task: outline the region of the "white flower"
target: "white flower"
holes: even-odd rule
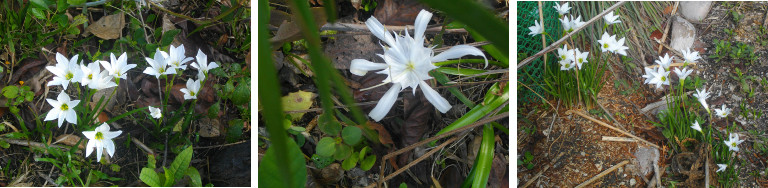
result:
[[[161,109],[160,108],[156,108],[151,106],[149,106],[149,110],[152,117],[158,119],[162,117]]]
[[[652,68],[644,67],[645,73],[642,77],[645,78],[644,84],[649,84],[649,83],[655,76],[655,70]]]
[[[575,57],[575,52],[573,49],[569,50],[565,44],[562,48],[557,49],[558,55],[561,61],[567,60],[568,61],[574,61]]]
[[[568,16],[563,16],[561,17],[563,18],[559,19],[562,25],[563,31],[565,32],[569,32],[573,30],[571,22]]]
[[[157,78],[164,74],[176,74],[176,73],[175,69],[171,68],[172,69],[168,69],[167,64],[167,60],[169,56],[166,52],[162,51],[158,48],[157,50],[156,48],[156,52],[154,55],[154,59],[149,58],[145,56],[145,59],[150,66],[146,68],[143,72],[144,73],[149,75],[153,75]]]
[[[110,53],[110,62],[108,63],[105,61],[100,61],[101,65],[105,68],[105,70],[109,71],[109,75],[113,76],[116,79],[127,79],[126,75],[127,71],[137,66],[135,65],[137,64],[127,64],[127,57],[125,52],[118,57],[117,59],[113,53]]]
[[[669,56],[668,53],[665,53],[665,56],[659,56],[660,59],[654,62],[658,64],[666,70],[669,70],[669,68],[672,62],[672,57]]]
[[[199,80],[203,80],[205,79],[207,75],[209,70],[219,67],[217,66],[219,65],[214,62],[210,62],[210,64],[208,64],[207,59],[207,55],[205,54],[200,50],[198,50],[198,52],[196,56],[196,62],[191,63],[191,66],[199,70],[198,78]]]
[[[680,80],[685,80],[688,75],[692,73],[693,70],[688,70],[687,68],[683,68],[681,71],[678,67],[675,67],[674,71],[678,76]]]
[[[535,25],[530,27],[528,27],[531,32],[528,34],[534,36],[540,34],[544,32],[544,30],[542,26],[540,25],[538,20],[534,21]]]
[[[65,120],[70,123],[77,124],[77,117],[76,112],[72,109],[79,104],[80,100],[70,100],[70,97],[66,93],[62,92],[57,96],[57,100],[49,99],[45,99],[53,108],[49,111],[44,120],[45,121],[55,120],[58,119],[58,127],[62,127],[61,126]]]
[[[706,91],[706,88],[701,89],[703,90],[696,90],[697,93],[693,94],[694,97],[697,97],[698,100],[707,111],[708,112],[710,112],[710,108],[709,110],[708,105],[706,101],[707,97],[708,99],[709,92]]]
[[[725,171],[727,167],[727,165],[725,164],[717,164],[718,168],[719,167],[717,171],[715,172],[718,172]]]
[[[170,65],[172,69],[180,68],[185,71],[187,67],[186,63],[192,60],[192,58],[190,57],[186,57],[185,54],[185,50],[183,44],[175,48],[172,44],[169,50],[169,59],[167,59],[168,64]]]
[[[656,84],[656,88],[658,89],[662,87],[662,85],[670,85],[670,83],[668,77],[668,76],[670,72],[665,70],[661,67],[660,66],[654,74],[652,71],[653,77],[649,82],[649,84]]]
[[[616,41],[614,39],[613,44],[611,50],[614,54],[615,53],[622,55],[626,57],[628,48],[629,47],[625,46],[625,39],[624,37]]]
[[[567,13],[571,8],[570,6],[569,8],[569,3],[567,2],[562,5],[562,6],[557,2],[554,3],[557,5],[553,6],[561,16]]]
[[[92,153],[94,148],[96,149],[96,154],[97,162],[100,161],[104,149],[106,149],[108,155],[113,156],[115,152],[115,146],[112,140],[120,135],[123,131],[108,131],[111,129],[107,123],[103,123],[103,124],[99,126],[93,131],[83,131],[83,135],[90,140],[87,143],[85,156],[88,157]]]
[[[702,130],[697,120],[694,120],[696,121],[692,124],[691,128],[700,132],[702,132]]]
[[[743,142],[745,141],[743,140],[739,140],[739,138],[738,134],[734,133],[730,133],[729,138],[730,139],[723,142],[728,146],[730,151],[733,151],[738,152],[739,150],[738,145]]]
[[[601,52],[605,52],[610,51],[615,48],[612,46],[614,45],[615,37],[610,35],[606,32],[605,31],[603,35],[602,33],[601,39],[597,41],[600,44]]]
[[[77,61],[78,59],[78,55],[74,55],[71,59],[67,59],[66,57],[61,54],[57,52],[56,56],[57,64],[54,66],[48,66],[45,68],[55,75],[52,81],[48,82],[47,86],[62,85],[65,91],[66,90],[70,82],[75,83],[81,81],[82,72]]]
[[[443,113],[447,112],[451,107],[450,103],[424,81],[433,78],[427,73],[437,68],[433,63],[461,57],[467,55],[481,56],[485,59],[484,53],[475,47],[464,45],[457,45],[435,56],[432,47],[424,47],[424,32],[431,17],[433,14],[423,9],[416,18],[414,26],[415,31],[413,38],[408,34],[407,29],[405,35],[401,36],[397,34],[390,35],[384,26],[373,16],[365,22],[367,26],[375,36],[384,41],[388,47],[384,47],[384,54],[379,56],[384,59],[385,63],[376,63],[361,59],[356,59],[352,60],[350,68],[350,73],[360,76],[366,75],[367,71],[385,69],[376,73],[389,75],[380,85],[392,83],[392,87],[388,90],[369,114],[370,117],[376,121],[381,120],[390,110],[397,98],[399,92],[406,88],[411,87],[414,95],[418,86],[421,86],[423,92],[427,100]]]
[[[724,103],[721,107],[721,109],[715,109],[716,115],[722,118],[725,118],[730,114],[731,110],[730,108],[726,108],[725,104]]]
[[[589,52],[582,52],[578,49],[575,49],[574,57],[574,61],[576,64],[579,70],[582,68],[582,64],[587,63],[588,61],[587,59]]]
[[[179,90],[184,93],[184,98],[185,100],[192,99],[197,99],[197,95],[200,89],[201,85],[200,80],[197,80],[189,79],[186,84],[187,88],[183,88]]]
[[[94,78],[97,78],[99,73],[100,73],[101,69],[98,62],[91,62],[93,63],[89,63],[86,67],[85,65],[80,65],[81,70],[83,75],[81,80],[80,83],[85,86],[86,85],[90,85]]]
[[[617,15],[612,14],[615,12],[613,11],[612,11],[608,13],[603,17],[606,23],[604,24],[609,25],[617,23],[621,23],[621,20],[618,19],[619,17],[618,13]]]
[[[571,29],[576,29],[581,27],[586,24],[584,23],[586,22],[581,21],[581,16],[579,16],[575,19],[572,18],[572,15],[571,17],[571,21],[570,26],[571,24]]]
[[[576,66],[573,61],[565,60],[560,60],[559,62],[561,66],[560,70],[567,70],[565,71],[572,69],[576,67]]]
[[[114,77],[110,75],[109,71],[105,70],[100,73],[101,74],[95,75],[95,76],[93,80],[89,83],[88,87],[91,89],[95,89],[100,90],[113,87],[116,87],[117,85],[114,81]]]
[[[691,51],[688,49],[686,49],[682,51],[683,56],[684,60],[684,63],[693,63],[697,61],[697,60],[701,58],[698,51]]]

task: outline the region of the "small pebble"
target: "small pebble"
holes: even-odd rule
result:
[[[630,187],[635,187],[633,186],[637,183],[635,179],[630,179]]]
[[[619,167],[618,169],[618,173],[623,173],[624,170],[623,167]]]
[[[586,153],[582,151],[583,152],[580,152],[581,157],[582,156],[585,156],[586,154]]]

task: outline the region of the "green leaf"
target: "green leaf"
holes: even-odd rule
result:
[[[37,8],[32,8],[30,13],[36,18],[41,20],[45,20],[46,19],[45,12]]]
[[[237,119],[229,121],[230,126],[227,132],[226,138],[227,142],[231,143],[235,142],[241,138],[242,134],[243,124],[243,120],[241,119]]]
[[[492,126],[485,124],[483,131],[483,136],[479,150],[475,162],[478,165],[475,165],[473,170],[476,172],[472,180],[472,187],[480,187],[486,185],[489,177],[493,159],[494,157],[495,140],[494,139],[494,131]]]
[[[459,0],[446,3],[441,0],[420,0],[424,3],[430,6],[430,7],[441,11],[450,17],[465,24],[490,41],[503,53],[508,53],[509,49],[509,35],[504,35],[509,32],[509,24],[502,21],[476,1],[466,0]]]
[[[165,178],[163,186],[166,187],[174,186],[175,182],[174,176],[173,178],[175,172],[164,167],[163,168],[165,173],[164,174],[164,178]]]
[[[327,134],[337,136],[343,127],[341,125],[336,118],[331,115],[331,113],[323,113],[320,117],[319,124],[321,131],[322,131]]]
[[[314,163],[316,168],[320,169],[324,168],[329,165],[333,162],[333,159],[329,157],[322,157],[316,154],[313,154],[311,158],[312,159]]]
[[[193,154],[193,150],[191,146],[189,147],[188,147],[180,153],[179,154],[171,164],[170,169],[169,169],[174,179],[181,179],[189,166]]]
[[[353,146],[357,145],[360,142],[361,138],[362,132],[358,127],[352,126],[346,126],[342,131],[342,136],[344,143],[349,144],[347,145]]]
[[[358,157],[357,158],[358,154],[359,153],[355,152],[349,158],[345,159],[342,163],[342,168],[345,170],[349,170],[353,168],[357,165]]]
[[[110,166],[110,170],[112,170],[114,172],[120,172],[121,168],[122,167],[117,164],[111,164]]]
[[[376,160],[376,156],[374,155],[370,155],[366,157],[365,158],[364,160],[360,162],[360,168],[365,171],[367,171],[371,169],[374,164]]]
[[[209,118],[213,119],[213,118],[217,117],[220,111],[220,102],[218,101],[209,107],[207,114]]]
[[[7,86],[2,89],[3,95],[7,98],[12,99],[17,97],[18,95],[18,87],[14,86]]]
[[[80,34],[80,29],[77,27],[70,27],[67,29],[67,33],[71,35],[76,35]]]
[[[336,150],[335,144],[335,140],[333,138],[329,137],[323,137],[318,143],[316,147],[316,153],[321,156],[325,157],[329,157],[333,155]]]
[[[156,167],[156,160],[154,155],[148,155],[148,163],[147,167],[151,169],[155,169]]]
[[[251,91],[250,87],[250,83],[249,81],[247,82],[239,82],[237,86],[235,88],[234,93],[233,91],[232,102],[236,105],[242,105],[250,101],[250,91]]]
[[[404,182],[400,184],[399,187],[400,188],[407,188],[408,187],[406,183]]]
[[[88,21],[84,14],[79,14],[73,18],[73,23],[72,21],[71,27],[77,26],[86,23]]]
[[[370,147],[366,146],[364,147],[360,150],[359,155],[358,157],[362,159],[363,158],[364,158],[368,151],[371,150]]]
[[[339,144],[337,145],[336,146],[336,151],[335,151],[333,156],[335,160],[343,160],[349,157],[352,153],[353,152],[352,147],[349,146],[345,144]]]
[[[147,168],[142,168],[140,175],[140,180],[149,186],[154,187],[159,187],[163,185],[158,175],[153,169]]]
[[[160,42],[161,46],[167,46],[171,44],[174,38],[180,31],[179,29],[172,29],[174,30],[169,30],[164,33],[163,34]]]
[[[287,157],[281,160],[286,160],[286,163],[278,163],[277,154],[277,150],[271,145],[261,160],[259,168],[258,180],[273,180],[271,181],[258,181],[258,187],[267,187],[294,188],[304,187],[307,175],[306,163],[300,149],[292,140],[287,140],[285,149],[286,151],[285,156]],[[288,172],[287,176],[282,176],[281,171]]]
[[[48,3],[44,0],[29,0],[34,10],[35,9],[40,9],[49,10],[48,7]]]
[[[186,175],[190,177],[190,186],[195,187],[201,187],[202,185],[202,183],[200,175],[197,169],[193,167],[189,167],[186,172]]]
[[[487,72],[488,71],[483,70],[473,69],[462,68],[448,67],[441,67],[436,70],[438,71],[446,74],[457,75],[465,76],[479,74]]]
[[[0,147],[5,148],[3,149],[8,149],[10,146],[10,144],[4,140],[1,140],[0,138]]]
[[[85,0],[67,0],[67,3],[71,5],[80,5],[85,3],[87,1]]]

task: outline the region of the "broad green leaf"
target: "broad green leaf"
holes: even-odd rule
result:
[[[339,134],[342,129],[342,127],[338,120],[329,113],[323,113],[320,117],[318,124],[319,124],[321,131],[322,131],[327,134],[336,136],[339,135]]]
[[[374,155],[370,155],[366,157],[365,158],[365,159],[360,162],[360,167],[362,170],[367,171],[371,169],[374,164],[376,160],[376,156]]]
[[[307,174],[306,163],[300,149],[291,139],[286,142],[286,148],[284,148],[287,152],[285,156],[286,163],[278,163],[277,154],[274,145],[269,148],[262,159],[259,165],[259,180],[271,180],[269,181],[258,181],[258,187],[300,188],[305,186]],[[282,175],[279,171],[285,171],[289,173],[287,177]]]
[[[493,127],[489,125],[485,125],[483,131],[483,137],[480,148],[477,155],[475,163],[478,163],[475,167],[477,172],[473,178],[472,183],[472,187],[481,187],[486,185],[490,174],[492,163],[494,156],[494,150],[495,146],[494,133]]]
[[[235,142],[241,138],[242,134],[243,124],[243,120],[239,119],[234,119],[236,120],[232,120],[229,122],[230,126],[227,132],[226,138],[227,142],[231,143]]]
[[[72,21],[71,27],[77,26],[86,23],[88,21],[84,14],[79,14],[73,18],[73,23]]]
[[[193,150],[191,146],[183,150],[174,160],[169,168],[174,179],[181,179],[189,166],[191,159],[193,155]]]
[[[33,9],[40,9],[49,10],[48,7],[48,5],[45,0],[29,0],[29,1],[32,5]]]
[[[359,153],[355,152],[349,158],[345,159],[342,163],[342,168],[345,170],[349,170],[353,168],[357,165],[358,158],[358,154]]]
[[[236,105],[242,105],[250,101],[250,93],[251,89],[250,88],[250,83],[251,82],[248,81],[244,82],[239,82],[237,86],[235,88],[233,93],[232,102]]]
[[[30,13],[36,18],[41,20],[45,20],[46,19],[45,12],[43,10],[36,8],[32,8],[31,10],[30,8]]]
[[[472,69],[463,68],[447,67],[441,67],[436,70],[438,71],[446,74],[457,75],[466,76],[478,74],[488,72],[484,70]]]
[[[156,167],[156,160],[154,156],[155,155],[148,155],[148,163],[147,167],[151,169],[155,169]]]
[[[190,186],[195,187],[201,187],[202,185],[202,183],[200,175],[197,169],[193,167],[189,167],[186,172],[186,175],[190,177]]]
[[[85,0],[67,0],[67,3],[71,5],[80,5],[85,3],[87,1]]]
[[[318,143],[316,147],[316,153],[321,156],[325,157],[329,157],[333,155],[336,150],[335,144],[335,140],[331,137],[323,137]]]
[[[339,160],[343,160],[349,157],[352,153],[353,152],[352,147],[349,146],[345,144],[339,144],[337,145],[336,146],[336,150],[333,155],[334,159]]]
[[[309,109],[312,105],[315,94],[310,92],[302,91],[296,91],[298,92],[293,92],[281,98],[283,106],[283,111],[292,111],[305,110]],[[291,120],[296,121],[301,119],[305,113],[294,113],[290,115],[292,116]],[[237,96],[237,94],[234,95]]]
[[[0,139],[0,147],[4,148],[5,149],[9,148],[10,146],[10,144],[4,140]]]
[[[164,182],[163,186],[165,187],[169,187],[174,185],[175,183],[175,178],[173,177],[175,172],[164,167],[163,166],[164,172],[164,179],[166,179],[162,182]]]
[[[10,99],[15,98],[18,96],[18,87],[14,86],[7,86],[2,89],[3,94],[5,97]]]
[[[358,157],[362,159],[364,158],[367,153],[367,152],[371,150],[370,147],[366,146],[364,147],[360,150],[359,155]]]
[[[179,29],[172,29],[174,30],[169,30],[164,33],[163,34],[160,42],[161,46],[167,46],[171,44],[174,38],[180,31]]]
[[[314,163],[316,168],[320,169],[324,168],[329,165],[333,162],[333,158],[327,157],[322,157],[316,154],[313,154],[311,158],[312,159]]]
[[[350,126],[346,126],[342,131],[342,136],[344,143],[349,144],[347,145],[353,146],[357,145],[360,142],[361,138],[362,132],[358,127]]]
[[[142,168],[140,175],[140,180],[149,186],[154,187],[159,187],[163,185],[158,174],[153,170],[155,169],[146,168]]]

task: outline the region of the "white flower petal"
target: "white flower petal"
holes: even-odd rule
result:
[[[366,25],[372,33],[373,34],[380,39],[384,41],[391,47],[394,47],[396,43],[395,42],[394,38],[390,35],[386,29],[376,18],[372,16],[365,23]]]
[[[480,49],[471,46],[465,45],[457,45],[431,58],[431,62],[439,62],[444,61],[450,59],[459,58],[468,55],[482,56],[485,60],[485,67],[489,66],[488,65],[488,62],[486,57],[483,52],[479,50]]]
[[[93,151],[94,146],[95,148],[95,143],[96,141],[92,138],[88,138],[90,139],[87,144],[86,149],[85,157],[88,157]],[[92,134],[95,135],[95,132]],[[84,132],[83,132],[84,134],[86,133]]]
[[[396,83],[392,85],[392,86],[382,97],[374,108],[369,114],[370,117],[377,122],[381,120],[390,110],[394,104],[401,89],[401,85]]]
[[[351,61],[350,70],[350,72],[355,75],[362,76],[364,76],[367,72],[368,71],[384,69],[388,67],[387,64],[371,62],[363,59],[355,59]]]
[[[108,155],[111,156],[113,156],[115,152],[115,146],[113,141],[105,138],[104,143],[103,143]]]
[[[424,33],[429,22],[432,16],[432,13],[422,9],[417,16],[414,25],[415,28],[414,33],[415,44],[419,45],[423,45]]]
[[[425,95],[426,99],[436,107],[440,112],[445,113],[452,108],[449,102],[433,89],[426,83],[426,82],[422,81],[420,83],[421,89]]]

